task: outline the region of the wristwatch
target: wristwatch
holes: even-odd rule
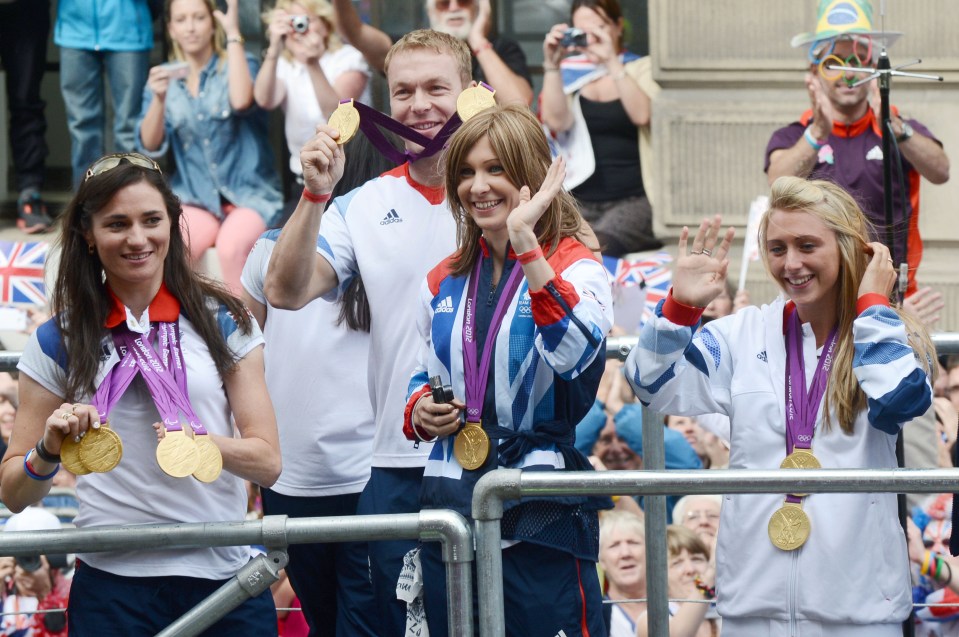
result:
[[[912,137],[914,133],[914,131],[910,124],[904,120],[902,122],[901,133],[896,137],[896,141],[899,143],[906,141]]]

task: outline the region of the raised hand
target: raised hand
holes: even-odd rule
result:
[[[562,157],[558,157],[553,160],[541,186],[534,196],[526,184],[520,190],[520,204],[508,215],[507,224],[511,244],[517,253],[535,248],[537,244],[535,226],[553,200],[561,190],[565,176],[565,162]]]
[[[703,220],[688,252],[687,247],[689,232],[688,226],[683,228],[678,242],[679,256],[674,267],[672,293],[675,300],[686,305],[704,308],[724,290],[729,262],[727,258],[730,246],[736,230],[729,226],[720,239],[722,219],[721,215],[715,215],[712,220],[708,219]]]
[[[813,118],[811,134],[818,140],[825,140],[832,131],[833,122],[831,105],[822,88],[820,76],[813,72],[809,72],[806,76],[806,85],[813,113]]]
[[[490,0],[479,0],[478,5],[477,14],[472,24],[467,40],[470,46],[474,50],[478,50],[481,45],[486,41],[490,29],[492,12],[492,8]]]
[[[227,38],[233,38],[241,36],[238,6],[240,0],[226,0],[227,10],[225,14],[217,8],[213,13],[214,17],[224,30]]]
[[[866,252],[872,255],[859,286],[858,294],[859,298],[865,294],[874,293],[880,294],[888,298],[897,279],[897,273],[888,248],[880,242],[871,242],[867,244]]]
[[[550,66],[554,68],[558,67],[565,53],[565,50],[561,43],[563,35],[570,25],[562,23],[553,26],[545,37],[543,44],[544,63],[544,67]]]
[[[335,129],[325,125],[319,125],[315,136],[304,145],[300,154],[305,187],[313,194],[322,195],[330,193],[344,173],[345,155],[341,146],[337,145],[336,140],[339,136],[339,132]]]
[[[915,314],[924,325],[931,327],[940,320],[940,312],[945,306],[942,294],[934,289],[927,287],[917,288],[915,293],[903,300],[903,308]]]

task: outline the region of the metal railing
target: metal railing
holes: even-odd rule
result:
[[[481,637],[503,637],[505,633],[504,606],[502,588],[501,522],[504,501],[522,498],[573,495],[631,495],[662,496],[678,494],[807,493],[851,493],[855,492],[898,493],[942,493],[959,491],[959,469],[865,469],[634,471],[578,472],[526,472],[516,469],[501,469],[487,474],[478,481],[473,493],[472,514],[475,521],[476,558]],[[652,590],[652,572],[655,567],[665,573],[666,566],[653,563],[649,550],[647,554],[648,608],[649,636],[668,637],[668,610],[665,586],[660,590]],[[647,543],[654,539],[647,524]]]
[[[244,601],[263,592],[279,578],[279,570],[287,564],[286,547],[291,544],[408,539],[440,541],[448,580],[447,599],[450,634],[473,635],[472,586],[473,539],[469,523],[461,514],[447,510],[424,510],[420,513],[312,518],[289,518],[285,516],[268,516],[256,521],[114,526],[46,531],[0,532],[0,556],[24,556],[42,553],[81,553],[162,548],[204,548],[218,546],[263,545],[268,552],[245,565],[236,576],[160,633],[159,637],[192,637],[200,634]]]

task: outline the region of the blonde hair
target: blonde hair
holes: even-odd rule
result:
[[[717,494],[690,494],[684,496],[677,501],[674,506],[672,512],[672,517],[673,523],[681,525],[684,521],[691,502],[698,499],[703,499],[715,503],[721,509],[723,500],[721,495]]]
[[[277,0],[273,8],[265,11],[261,15],[261,19],[268,28],[271,23],[274,11],[281,10],[292,15],[291,8],[293,4],[298,4],[305,8],[308,14],[314,15],[323,22],[327,29],[327,33],[324,44],[327,52],[331,53],[341,48],[343,43],[336,30],[334,20],[334,10],[331,4],[326,0]],[[282,54],[288,61],[294,58],[288,48],[284,47]]]
[[[391,61],[399,54],[416,50],[427,49],[444,56],[452,54],[464,87],[469,85],[472,80],[472,59],[470,50],[464,42],[450,35],[430,29],[419,29],[406,34],[391,47],[384,61],[384,72],[388,79]]]
[[[601,513],[599,521],[600,529],[600,551],[602,552],[605,541],[609,535],[619,528],[623,528],[634,532],[639,538],[645,542],[645,528],[643,519],[632,511],[615,510],[605,511]]]
[[[765,247],[770,215],[776,211],[808,213],[820,219],[836,236],[839,251],[840,265],[837,286],[838,336],[828,388],[824,401],[824,428],[828,431],[834,411],[843,431],[848,434],[853,433],[856,415],[866,407],[866,398],[854,374],[853,367],[854,348],[852,325],[857,316],[856,305],[861,281],[871,258],[864,249],[874,235],[873,228],[852,196],[840,186],[832,182],[784,176],[773,182],[770,198],[769,208],[760,220],[758,245]],[[892,308],[901,318],[905,326],[910,344],[931,381],[936,371],[931,363],[936,353],[925,327],[913,314],[898,308]],[[765,249],[760,249],[767,272],[771,272],[768,253]]]
[[[213,0],[202,0],[208,11],[214,27],[212,42],[215,55],[219,58],[218,65],[222,65],[225,60],[226,50],[226,36],[224,31],[218,20],[214,17],[214,13],[216,6]],[[181,61],[186,61],[186,58],[179,46],[169,34],[169,29],[166,36],[170,47],[171,52],[170,56],[172,60]],[[166,0],[165,7],[165,19],[167,24],[171,24],[171,10],[172,4],[177,0]]]
[[[457,130],[450,139],[443,161],[448,204],[457,224],[457,253],[451,264],[453,275],[467,274],[475,263],[479,247],[478,241],[482,232],[465,208],[457,192],[461,170],[469,153],[482,138],[487,138],[509,181],[518,189],[526,185],[534,195],[542,185],[552,160],[546,137],[541,126],[526,106],[496,105],[473,116]],[[547,257],[554,252],[560,238],[578,235],[584,222],[572,195],[561,189],[537,223],[535,229],[539,245],[548,246]]]

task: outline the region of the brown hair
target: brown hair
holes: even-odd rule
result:
[[[469,153],[479,140],[486,137],[511,183],[518,188],[528,186],[533,194],[541,187],[552,160],[546,138],[541,126],[526,106],[498,105],[481,112],[469,119],[451,138],[444,157],[445,183],[448,202],[457,225],[457,253],[452,262],[452,275],[459,276],[467,274],[474,265],[479,249],[478,241],[482,232],[465,208],[457,192],[461,170]],[[535,230],[539,244],[548,247],[547,257],[552,254],[561,238],[578,235],[584,222],[573,197],[562,189],[537,223]]]
[[[614,43],[616,52],[622,49],[626,33],[626,29],[620,4],[617,0],[574,0],[571,7],[570,14],[570,23],[572,23],[572,16],[579,8],[586,8],[592,10],[597,13],[600,17],[608,19],[618,26],[623,28],[622,34],[618,41]]]
[[[220,59],[219,64],[222,64],[225,59],[226,49],[226,36],[224,31],[218,20],[214,17],[214,13],[216,6],[213,0],[202,0],[207,8],[214,27],[213,40],[213,46],[214,54]],[[185,56],[179,46],[169,34],[169,29],[167,29],[166,37],[170,46],[171,56],[172,60],[185,61]],[[171,24],[171,12],[172,4],[177,0],[166,0],[165,5],[165,13],[164,17],[167,25]]]
[[[669,557],[675,557],[679,555],[683,549],[687,550],[690,555],[704,555],[708,561],[710,557],[710,549],[696,533],[691,530],[676,523],[667,526],[667,548]]]
[[[765,247],[770,215],[775,211],[804,212],[817,216],[836,235],[840,259],[840,267],[837,288],[838,333],[833,366],[823,408],[825,429],[831,425],[831,412],[835,411],[841,429],[848,434],[853,433],[856,414],[866,407],[866,398],[853,371],[854,347],[852,325],[857,316],[856,306],[860,284],[870,259],[864,248],[874,235],[873,228],[852,196],[840,186],[829,181],[804,179],[790,176],[782,176],[773,183],[770,196],[769,208],[760,221],[758,243],[766,269],[770,272],[769,255]],[[914,315],[899,308],[893,308],[904,322],[910,343],[932,383],[936,370],[931,364],[936,352],[925,327]]]
[[[145,181],[162,195],[170,221],[170,239],[168,253],[164,262],[164,283],[181,304],[181,311],[191,322],[207,346],[221,376],[225,376],[235,367],[236,359],[227,344],[217,323],[216,312],[211,310],[209,299],[226,307],[243,332],[248,333],[253,329],[250,316],[244,305],[221,286],[196,274],[189,262],[180,224],[182,208],[160,171],[122,161],[117,166],[84,180],[61,216],[59,243],[61,254],[57,276],[51,299],[51,303],[67,362],[66,402],[72,402],[95,390],[95,380],[100,364],[101,343],[104,337],[104,324],[112,305],[103,276],[103,268],[97,253],[90,254],[85,235],[92,228],[91,217],[104,208],[117,193],[124,188]]]
[[[464,87],[469,85],[472,80],[472,59],[470,50],[464,42],[450,35],[430,29],[419,29],[406,34],[392,46],[386,56],[384,63],[384,72],[388,80],[390,64],[397,55],[415,50],[427,49],[444,56],[451,55],[454,59]]]

